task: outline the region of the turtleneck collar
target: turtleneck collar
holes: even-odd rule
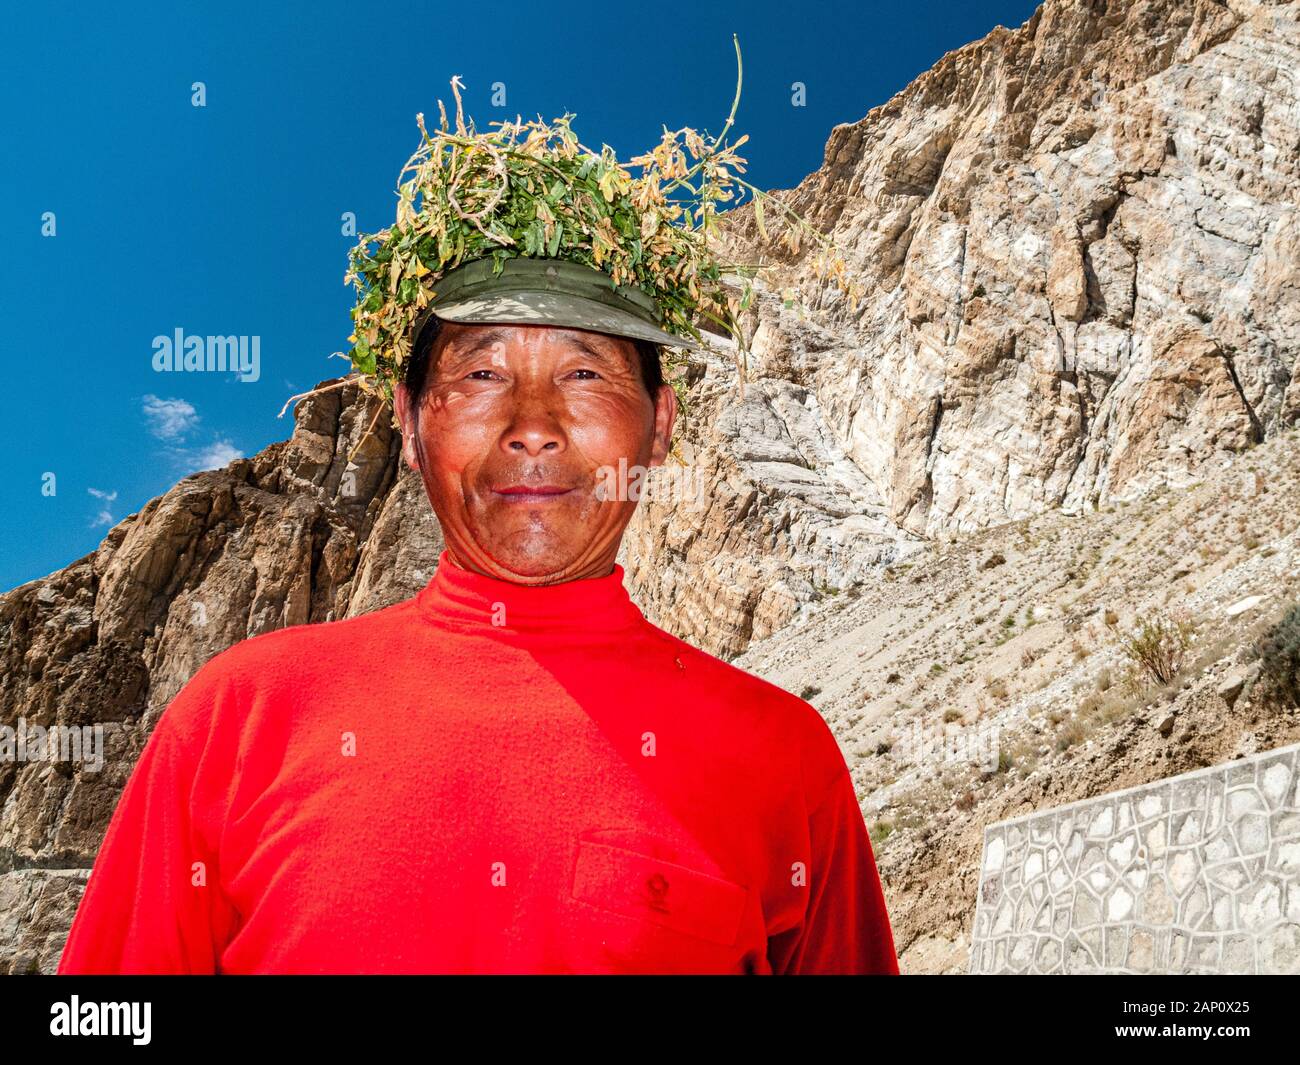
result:
[[[533,639],[554,635],[569,640],[598,638],[613,633],[620,633],[645,621],[643,615],[624,589],[624,568],[616,563],[612,572],[602,577],[579,579],[542,586],[527,586],[489,576],[458,566],[444,547],[439,556],[433,577],[415,598],[421,613],[441,625],[465,632]]]

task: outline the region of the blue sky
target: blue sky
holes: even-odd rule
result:
[[[592,148],[608,142],[623,159],[653,147],[664,125],[720,132],[736,88],[733,31],[740,36],[745,82],[732,140],[746,132],[747,179],[764,188],[790,188],[819,166],[831,127],[860,118],[951,50],[999,25],[1020,26],[1038,5],[1024,0],[918,3],[752,3],[536,4],[138,4],[10,5],[0,39],[0,206],[7,240],[0,261],[8,476],[0,479],[0,591],[45,575],[94,550],[109,528],[195,469],[217,467],[289,435],[292,415],[276,418],[285,399],[349,368],[329,353],[347,348],[352,290],[342,283],[353,238],[342,233],[343,212],[354,212],[360,233],[392,223],[396,174],[417,144],[416,112],[436,119],[438,98],[453,109],[450,78],[460,74],[466,111],[484,131],[492,121],[576,113],[572,128]],[[258,379],[240,381],[231,373],[156,372],[154,337],[188,334],[258,337]],[[805,83],[806,105],[791,106],[792,83]],[[506,107],[490,105],[495,82],[506,86]],[[192,105],[194,82],[205,84],[205,107]]]

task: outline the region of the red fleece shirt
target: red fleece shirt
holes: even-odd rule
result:
[[[622,566],[603,577],[531,589],[460,568],[444,550],[430,583],[412,599],[354,619],[292,627],[247,639],[212,658],[176,696],[157,723],[115,809],[61,957],[59,973],[898,973],[897,957],[869,837],[844,758],[828,726],[810,704],[649,624],[626,593]]]

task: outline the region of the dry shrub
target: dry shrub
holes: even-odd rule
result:
[[[1252,688],[1252,695],[1266,704],[1280,708],[1300,706],[1300,603],[1289,608],[1280,621],[1254,644],[1254,651],[1261,664],[1259,676]]]
[[[1136,627],[1127,632],[1116,631],[1122,653],[1153,681],[1161,685],[1169,684],[1180,670],[1194,630],[1193,626],[1182,617],[1157,616],[1139,618]]]

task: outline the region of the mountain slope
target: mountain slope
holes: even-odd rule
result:
[[[903,969],[912,972],[965,972],[985,824],[1300,741],[1300,705],[1269,703],[1253,645],[1300,601],[1300,430],[1294,430],[1207,470],[1205,479],[1181,489],[1156,488],[1130,502],[1076,514],[1051,512],[917,552],[858,595],[842,595],[733,660],[813,702],[831,725],[850,764],[872,833]],[[1192,630],[1180,669],[1164,684],[1137,667],[1123,647],[1143,624],[1172,626],[1181,619]]]

